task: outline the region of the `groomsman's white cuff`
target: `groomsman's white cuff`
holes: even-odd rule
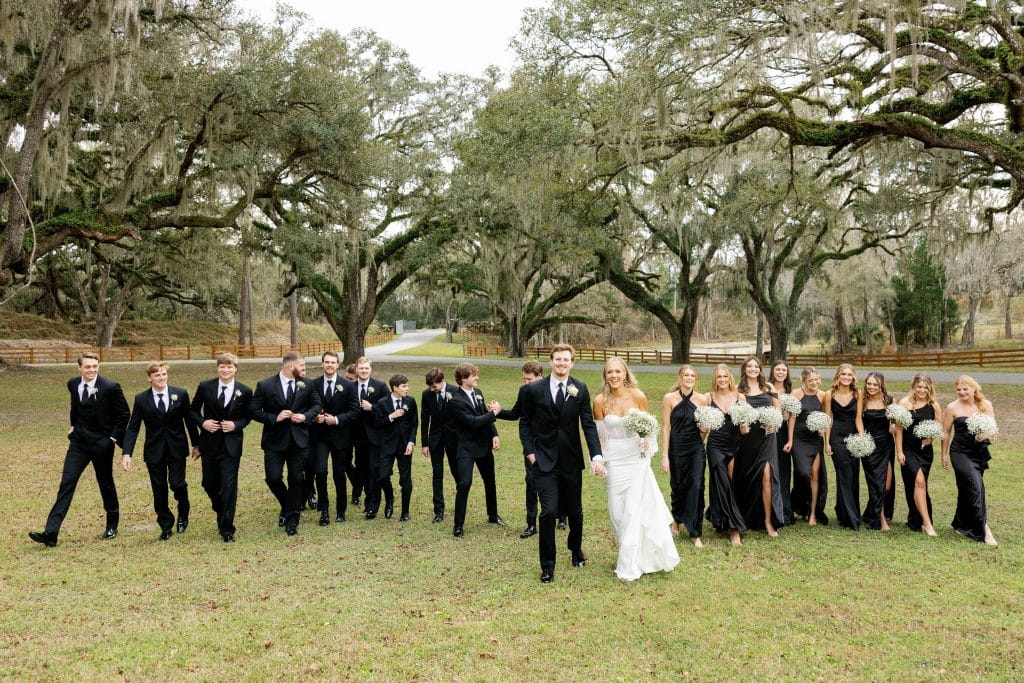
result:
[[[600,454],[594,455],[591,459],[592,462],[603,462],[604,460],[603,456]]]

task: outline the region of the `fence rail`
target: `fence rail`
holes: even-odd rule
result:
[[[932,368],[946,366],[962,366],[993,367],[1024,366],[1024,348],[969,351],[941,351],[866,354],[813,354],[795,353],[789,355],[787,361],[791,367],[802,366],[833,367],[842,363],[848,363],[859,366]],[[577,348],[575,358],[579,361],[602,362],[613,356],[621,357],[629,364],[652,364],[667,365],[672,364],[671,351],[583,348]],[[690,353],[690,362],[697,364],[712,364],[723,363],[731,365],[741,364],[750,354],[722,354]],[[507,354],[505,346],[467,343],[465,349],[466,357],[480,357]],[[527,357],[546,358],[550,355],[551,347],[532,347],[525,350]],[[770,359],[766,353],[763,363],[767,363]]]
[[[245,359],[279,358],[289,350],[296,350],[306,356],[319,356],[328,351],[342,352],[343,347],[340,341],[327,341],[293,345],[289,344],[222,344],[181,346],[155,345],[117,347],[0,347],[0,358],[11,364],[73,363],[83,351],[93,351],[99,355],[102,362],[198,360],[211,360],[221,353],[228,352]],[[392,333],[379,333],[365,337],[365,346],[381,345],[394,338]]]

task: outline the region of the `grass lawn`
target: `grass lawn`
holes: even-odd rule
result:
[[[798,524],[774,540],[752,532],[736,550],[706,527],[704,551],[680,541],[681,565],[673,572],[622,584],[613,574],[616,551],[607,516],[603,482],[586,475],[584,486],[586,568],[570,570],[562,531],[555,583],[540,585],[536,539],[519,540],[523,514],[522,458],[513,423],[502,422],[497,474],[500,510],[509,527],[487,525],[479,478],[471,491],[465,538],[451,536],[454,484],[446,478],[449,516],[442,525],[431,525],[429,466],[416,447],[412,521],[363,520],[350,509],[350,521],[321,529],[307,512],[295,538],[276,527],[277,507],[263,480],[258,424],[248,428],[241,472],[237,544],[221,543],[195,463],[189,464],[192,521],[187,533],[159,543],[145,467],[115,474],[122,505],[119,537],[102,543],[103,514],[92,472],[85,472],[56,549],[29,542],[27,531],[41,530],[55,494],[64,453],[68,397],[64,384],[74,368],[12,369],[0,374],[0,510],[6,531],[0,538],[0,679],[138,680],[309,678],[335,680],[442,680],[987,679],[1024,678],[1024,584],[1021,545],[1024,527],[1024,470],[1018,465],[1024,433],[1024,387],[988,386],[1003,432],[987,476],[990,524],[1001,545],[997,550],[962,538],[949,528],[956,497],[952,471],[933,470],[931,489],[939,538],[908,532],[902,483],[897,494],[896,522],[891,534]],[[481,389],[510,406],[518,386],[518,368],[483,367]],[[145,386],[143,366],[103,365],[101,373],[122,382],[129,397]],[[171,367],[171,383],[193,390],[199,379],[213,376],[213,364]],[[412,377],[418,400],[425,364],[377,365],[374,374],[384,379],[398,370]],[[242,365],[238,379],[250,385],[276,371],[276,365]],[[640,379],[651,397],[661,397],[673,376],[644,373]],[[589,370],[577,375],[595,387],[599,374]],[[661,488],[668,492],[667,476],[657,471]]]

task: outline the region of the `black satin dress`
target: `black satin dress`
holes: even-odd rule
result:
[[[818,472],[818,494],[815,512],[816,521],[820,524],[828,524],[828,518],[825,511],[828,490],[826,469],[823,457],[824,444],[823,439],[817,432],[811,432],[806,425],[808,413],[822,410],[822,404],[815,394],[810,394],[800,398],[802,409],[795,419],[793,442],[791,449],[793,465],[793,487],[790,496],[793,512],[802,517],[809,518],[810,514],[811,490],[810,481],[812,467],[815,459],[820,457]]]
[[[744,532],[748,529],[736,501],[728,468],[729,461],[734,460],[739,444],[739,430],[732,422],[729,414],[725,412],[725,420],[722,427],[709,433],[706,452],[708,465],[709,491],[709,499],[705,517],[718,532],[727,532],[733,529]],[[718,408],[712,399],[711,406]]]
[[[706,458],[705,450],[700,433],[694,418],[695,408],[688,395],[679,391],[682,400],[674,407],[670,415],[670,430],[668,446],[670,469],[671,511],[674,521],[685,528],[691,538],[701,538],[704,510],[704,474]]]
[[[861,518],[862,523],[869,529],[877,530],[881,529],[881,517],[884,506],[886,492],[885,488],[891,460],[895,450],[894,437],[889,431],[890,424],[884,409],[864,409],[862,416],[865,431],[875,439],[875,450],[863,459],[862,463],[868,495],[868,499]]]
[[[763,474],[766,466],[771,466],[773,470],[777,468],[777,433],[767,434],[762,426],[754,423],[746,435],[741,434],[733,471],[733,488],[738,506],[749,529],[765,529],[765,517],[762,497],[763,489]],[[777,528],[784,525],[781,491],[770,482],[771,494],[771,522]],[[747,402],[754,407],[759,408],[772,405],[771,394],[763,393],[746,397]]]
[[[967,432],[966,417],[956,417],[953,422],[954,434],[949,447],[949,457],[954,471],[957,487],[957,506],[951,525],[955,530],[972,539],[983,542],[985,538],[985,527],[987,523],[987,508],[983,475],[991,458],[987,443],[977,442],[975,436]]]
[[[914,500],[914,493],[918,472],[922,473],[925,483],[928,516],[932,519],[932,502],[927,492],[927,483],[934,456],[932,444],[924,446],[921,441],[913,432],[914,428],[924,420],[935,420],[935,409],[930,403],[919,408],[910,410],[913,420],[911,426],[903,430],[902,445],[905,461],[901,468],[908,510],[907,526],[914,531],[921,531],[923,521]]]
[[[792,483],[792,455],[783,450],[788,437],[788,415],[784,413],[785,420],[776,439],[777,449],[777,467],[773,467],[772,477],[773,481],[773,486],[778,488],[782,499],[783,517],[785,525],[792,525],[795,521],[790,492]],[[780,394],[773,394],[777,399]]]
[[[851,398],[850,403],[844,406],[831,397],[831,410],[833,421],[830,433],[830,446],[836,475],[836,496],[835,511],[837,520],[841,526],[855,530],[859,530],[860,522],[859,482],[860,472],[860,460],[850,455],[844,438],[856,432],[856,399]]]

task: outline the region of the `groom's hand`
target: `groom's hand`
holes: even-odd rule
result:
[[[536,458],[535,454],[528,454],[526,457],[530,465],[534,465],[536,462]]]
[[[598,477],[602,477],[606,476],[606,469],[604,465],[603,460],[598,460],[596,459],[591,461],[591,470],[593,475]]]

